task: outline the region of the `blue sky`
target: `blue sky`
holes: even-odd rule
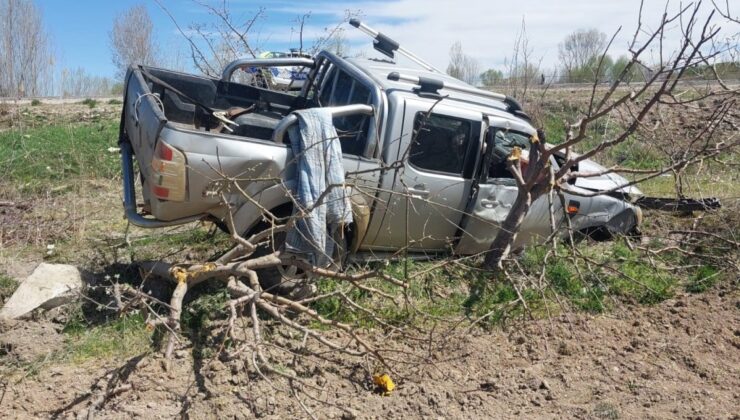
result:
[[[346,9],[360,10],[365,22],[387,34],[437,67],[447,67],[449,47],[456,41],[461,41],[465,52],[477,59],[483,69],[492,67],[502,69],[524,18],[534,58],[546,69],[554,67],[557,62],[557,44],[569,33],[578,28],[594,27],[610,35],[623,26],[614,43],[612,55],[626,54],[628,41],[635,28],[640,0],[521,0],[514,2],[507,0],[371,0],[351,1],[329,0],[308,1],[280,0],[268,1],[230,0],[233,17],[247,18],[262,5],[268,11],[256,29],[259,34],[258,45],[267,50],[283,50],[298,44],[292,29],[296,17],[308,11],[313,13],[305,33],[309,39],[321,33],[324,27],[340,20]],[[166,52],[185,51],[183,41],[170,20],[152,0],[119,0],[113,1],[75,0],[35,0],[41,8],[61,65],[69,68],[82,67],[92,74],[111,77],[115,71],[110,58],[108,34],[115,16],[133,5],[145,4],[152,18],[159,43]],[[161,0],[183,27],[192,22],[209,22],[209,16],[204,9],[190,0]],[[648,27],[659,19],[665,7],[665,0],[645,0],[644,21]],[[352,44],[352,52],[367,51],[372,55],[370,41],[358,31],[348,27],[346,35]],[[730,34],[739,32],[736,26],[727,28]],[[679,1],[672,1],[671,9],[678,7]]]
[[[78,0],[36,0],[42,11],[47,28],[50,34],[61,66],[71,68],[82,67],[91,73],[103,76],[112,76],[115,71],[110,59],[109,32],[115,17],[134,5],[144,4],[150,13],[158,40],[163,49],[180,48],[184,50],[184,42],[169,18],[152,0],[118,0],[114,1]],[[268,8],[267,17],[260,22],[260,28],[264,34],[266,47],[278,49],[286,48],[290,44],[283,39],[282,32],[289,31],[293,21],[305,8],[305,3],[298,1],[232,1],[231,9],[235,17],[239,16],[248,17],[262,6]],[[209,22],[209,16],[202,7],[188,0],[163,0],[163,3],[184,28],[191,22]],[[310,20],[311,25],[324,26],[337,21],[336,15],[319,13],[313,15]],[[322,5],[329,5],[334,2],[322,2]]]

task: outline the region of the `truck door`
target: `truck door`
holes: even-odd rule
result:
[[[402,168],[397,172],[381,226],[372,244],[377,248],[400,249],[407,247],[415,251],[439,251],[450,250],[459,227],[470,192],[476,160],[480,157],[481,125],[482,114],[447,105],[443,101],[432,107],[432,101],[407,99],[405,109],[397,162],[403,162]]]
[[[455,254],[468,255],[486,252],[490,247],[518,194],[518,190],[515,181],[506,168],[506,158],[513,147],[518,146],[524,149],[529,143],[529,138],[536,133],[531,127],[513,121],[491,118],[485,138],[485,152],[477,171],[477,181],[462,222],[460,239],[455,248]],[[548,204],[539,198],[530,209],[522,228],[528,229],[527,219],[543,212],[534,208]],[[532,232],[520,232],[517,243],[529,237]],[[548,228],[549,224],[547,220],[541,220]]]

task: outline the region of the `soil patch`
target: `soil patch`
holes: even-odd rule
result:
[[[522,321],[503,330],[466,334],[461,331],[445,338],[445,353],[430,349],[428,363],[408,365],[398,363],[397,390],[385,397],[374,392],[360,365],[349,363],[319,363],[304,367],[305,384],[294,384],[303,404],[319,418],[543,418],[733,418],[740,408],[737,390],[740,386],[740,296],[735,290],[701,295],[683,295],[653,307],[630,307],[611,315],[570,314],[550,320]],[[170,418],[187,413],[190,418],[290,418],[307,417],[285,383],[274,377],[269,382],[245,370],[245,360],[194,359],[195,349],[179,350],[167,371],[158,355],[142,355],[126,361],[93,361],[82,366],[54,366],[7,388],[0,409],[3,418],[85,414],[92,403],[108,395],[96,410],[99,418],[143,417]],[[26,335],[44,336],[51,332],[42,328],[26,331]],[[419,343],[399,343],[411,348]]]

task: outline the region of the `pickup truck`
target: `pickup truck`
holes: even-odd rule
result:
[[[324,50],[311,58],[299,57],[235,60],[224,69],[221,80],[144,66],[131,67],[126,76],[120,143],[122,153],[124,205],[127,218],[135,225],[153,228],[181,224],[197,220],[210,220],[222,226],[228,211],[232,211],[236,231],[248,234],[264,228],[264,209],[282,217],[292,213],[289,192],[294,185],[295,166],[286,129],[298,120],[293,111],[315,107],[329,107],[340,139],[346,178],[358,194],[353,195],[354,224],[350,227],[345,249],[352,259],[387,258],[399,252],[423,255],[446,253],[469,255],[487,251],[518,192],[503,160],[494,157],[499,147],[525,142],[537,132],[514,98],[475,88],[438,71],[399,46],[396,42],[355,20],[351,23],[374,36],[376,49],[387,55],[402,52],[420,65],[403,67],[390,60],[343,58]],[[616,174],[577,179],[571,189],[585,192],[618,190],[588,198],[566,194],[567,209],[554,199],[558,227],[568,221],[575,231],[602,231],[608,234],[635,232],[641,220],[641,210],[632,203],[642,195],[636,187],[620,188],[628,182]],[[298,95],[230,81],[235,71],[257,67],[304,66],[310,71]],[[552,230],[547,196],[533,203],[513,248],[549,237]],[[133,157],[139,168],[142,203],[137,205]],[[598,172],[602,167],[592,161],[584,161],[578,170]],[[224,182],[223,176],[234,178],[249,198]]]

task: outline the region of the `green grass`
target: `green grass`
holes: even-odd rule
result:
[[[227,291],[222,288],[218,288],[210,293],[202,293],[195,299],[188,303],[186,310],[183,312],[181,320],[183,327],[197,332],[200,329],[208,327],[209,323],[216,319],[228,317],[228,312],[226,304],[230,298]]]
[[[42,104],[42,102],[41,101],[37,99],[33,99],[30,104],[32,105],[30,106],[38,106]]]
[[[318,280],[318,294],[326,294],[340,290],[344,291],[350,300],[372,311],[386,324],[399,326],[418,321],[422,322],[419,317],[432,317],[439,318],[459,316],[468,295],[465,285],[469,279],[462,278],[468,273],[450,270],[438,269],[408,280],[409,286],[406,290],[383,280],[376,279],[363,281],[362,284],[396,297],[396,302],[368,291],[348,287],[346,282],[325,278]],[[379,323],[368,314],[355,308],[339,296],[333,296],[313,303],[311,307],[324,317],[346,323],[353,323],[363,328],[377,327]],[[409,260],[390,263],[382,268],[385,273],[402,280],[406,269],[409,273],[425,271],[436,262],[416,262]],[[314,322],[313,326],[320,328],[320,324]]]
[[[69,322],[64,330],[66,337],[66,346],[63,358],[72,363],[81,363],[88,360],[131,357],[151,350],[151,332],[147,328],[144,317],[138,314],[116,318],[101,325],[90,325],[83,319],[79,317]]]
[[[81,104],[85,105],[92,109],[96,107],[98,103],[96,100],[89,98],[84,99],[86,100],[81,101]]]
[[[720,278],[720,272],[715,267],[707,265],[699,267],[691,277],[685,287],[685,290],[690,293],[702,293],[710,289],[717,283]]]
[[[18,282],[6,275],[0,272],[0,303],[3,303],[14,293],[18,286]]]
[[[116,145],[118,133],[117,123],[113,121],[107,121],[93,124],[56,125],[24,130],[14,130],[0,133],[0,175],[3,179],[23,188],[34,190],[78,178],[111,178],[119,176],[120,166],[118,154],[110,153],[107,149]]]
[[[399,304],[357,289],[349,289],[345,283],[330,279],[320,279],[318,295],[343,290],[352,301],[373,311],[386,323],[397,326],[407,324],[422,325],[427,318],[448,319],[467,317],[470,322],[487,315],[481,325],[488,327],[498,325],[526,313],[515,287],[515,283],[531,314],[535,318],[562,311],[564,307],[583,312],[600,313],[611,310],[615,302],[635,303],[649,305],[656,304],[672,297],[680,285],[680,278],[661,266],[674,256],[668,255],[654,266],[640,253],[629,248],[624,241],[601,243],[583,241],[576,246],[592,261],[587,265],[583,259],[569,258],[570,251],[561,246],[545,263],[546,247],[529,247],[520,258],[520,263],[530,279],[538,279],[544,263],[544,280],[547,287],[542,290],[532,287],[532,281],[524,281],[516,269],[510,268],[511,279],[472,267],[452,266],[429,270],[436,263],[400,262],[389,263],[384,272],[402,279],[406,263],[409,273],[426,272],[421,276],[411,276],[406,292],[379,279],[363,283],[398,297]],[[312,307],[324,317],[366,328],[378,327],[379,323],[363,312],[355,309],[338,295],[312,303]],[[705,284],[712,272],[704,271],[695,276],[697,284]],[[412,304],[406,305],[406,298]]]

